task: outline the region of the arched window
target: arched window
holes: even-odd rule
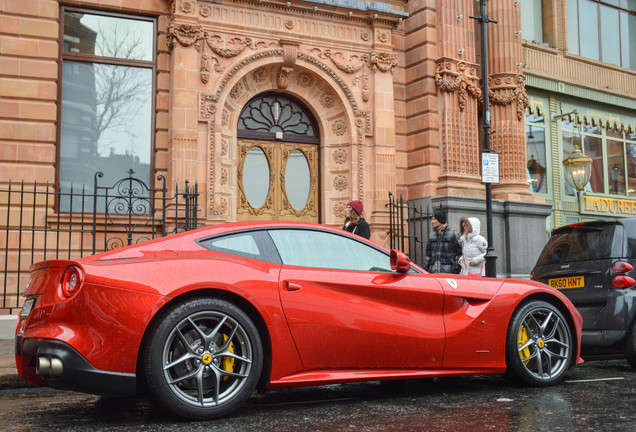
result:
[[[255,97],[246,104],[241,113],[238,123],[238,138],[273,140],[288,142],[312,143],[316,144],[320,143],[319,133],[316,122],[312,114],[305,108],[303,104],[291,96],[279,93],[265,93]]]

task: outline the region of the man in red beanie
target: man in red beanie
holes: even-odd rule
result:
[[[345,221],[343,229],[368,239],[370,238],[370,231],[368,223],[361,216],[363,210],[363,206],[362,202],[358,200],[354,200],[349,202],[345,208]]]

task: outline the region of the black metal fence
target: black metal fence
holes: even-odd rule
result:
[[[388,204],[390,221],[389,226],[390,248],[399,250],[409,255],[410,260],[422,267],[426,251],[426,244],[430,234],[432,214],[427,207],[425,211],[422,205],[418,206],[403,200],[402,194],[398,199],[390,191]]]
[[[29,266],[35,262],[48,259],[73,259],[171,234],[196,228],[198,224],[198,186],[196,182],[192,185],[186,180],[183,191],[176,185],[174,194],[168,195],[165,178],[160,174],[157,178],[158,188],[150,188],[140,179],[133,177],[134,172],[130,170],[129,175],[110,186],[99,185],[99,181],[104,175],[100,172],[95,174],[93,185],[77,188],[71,185],[66,189],[54,188],[48,184],[11,184],[0,188],[0,258],[1,296],[0,311],[6,310],[10,313],[21,307],[20,290],[24,287],[29,276]]]

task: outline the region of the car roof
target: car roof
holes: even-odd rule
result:
[[[618,224],[622,225],[629,231],[636,230],[636,218],[621,218],[623,219],[603,220],[597,220],[578,223],[562,226],[553,231],[558,232],[563,231],[576,226],[591,226],[614,225]]]
[[[255,229],[285,228],[300,229],[315,229],[332,232],[342,235],[355,237],[360,241],[366,242],[386,251],[387,249],[382,246],[371,241],[355,235],[341,229],[325,225],[305,222],[287,221],[251,221],[247,222],[231,222],[208,226],[192,230],[157,238],[140,243],[131,245],[116,249],[111,250],[87,257],[83,258],[85,260],[104,259],[117,259],[138,256],[143,251],[148,252],[176,248],[183,250],[185,245],[194,245],[200,240],[215,236],[224,234]]]

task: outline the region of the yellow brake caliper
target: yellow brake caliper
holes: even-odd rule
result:
[[[525,326],[521,325],[518,336],[518,346],[520,347],[527,343],[530,338],[529,334]],[[529,347],[527,347],[521,351],[520,354],[521,359],[524,360],[530,357],[531,353]],[[530,362],[527,360],[523,362],[526,365]]]
[[[228,372],[232,372],[234,369],[234,365],[235,359],[231,357],[224,357],[223,361],[222,362],[222,369]],[[233,342],[231,342],[228,348],[228,352],[234,353],[234,347]],[[224,342],[226,342],[228,338],[228,336],[224,334],[223,336],[224,338]],[[229,377],[224,375],[223,380],[227,380]]]

